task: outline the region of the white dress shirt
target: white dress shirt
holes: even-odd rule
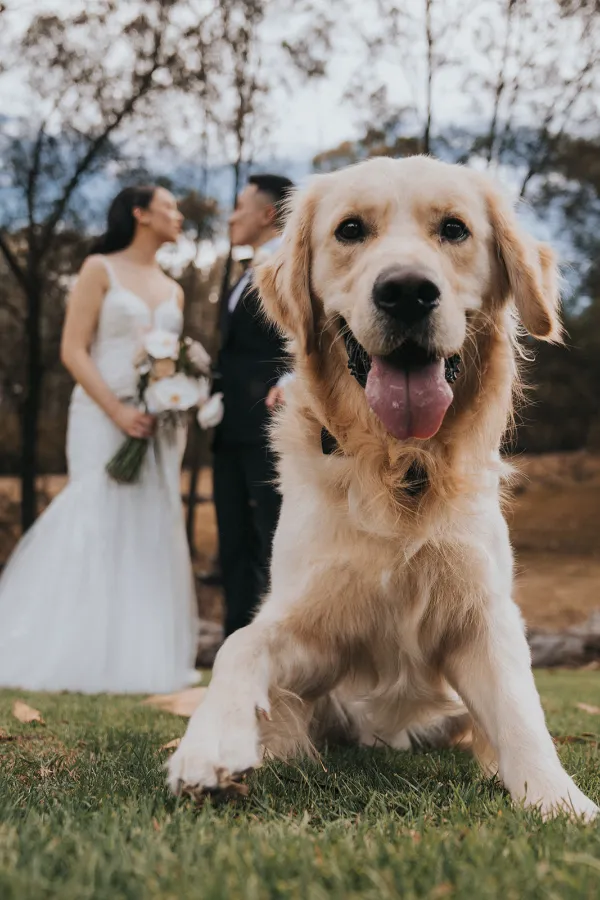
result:
[[[242,276],[230,294],[228,301],[228,309],[230,314],[233,313],[243,293],[252,281],[253,273],[252,265],[250,265]],[[269,256],[277,250],[281,243],[281,237],[277,236],[259,247],[255,252],[255,258],[259,257],[261,258]]]
[[[252,276],[252,270],[249,266],[233,289],[228,299],[228,309],[230,314],[233,313],[241,296],[251,282]]]

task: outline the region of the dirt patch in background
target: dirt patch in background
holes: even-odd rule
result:
[[[581,622],[595,609],[600,608],[600,457],[581,452],[518,458],[515,462],[518,473],[514,484],[513,499],[508,506],[507,513],[516,554],[516,595],[527,622],[532,626],[559,629]],[[217,549],[215,515],[212,503],[202,503],[196,507],[194,568],[197,574],[211,569]],[[18,536],[18,480],[0,478],[0,563],[5,561]],[[198,600],[202,617],[218,621],[221,615],[222,601],[219,589],[206,587],[198,581]],[[64,486],[65,478],[57,476],[48,476],[39,480],[43,506]],[[208,469],[202,472],[198,494],[211,496],[211,475]],[[182,494],[188,493],[189,475],[182,473]]]
[[[507,510],[513,543],[516,551],[516,595],[527,622],[534,626],[557,630],[584,621],[594,609],[600,609],[600,456],[580,452],[524,457],[515,460],[519,475],[514,486],[514,497]]]
[[[525,620],[530,626],[552,630],[560,630],[585,621],[594,610],[600,609],[600,560],[566,554],[557,557],[549,554],[524,552],[517,555],[516,598],[522,610]]]
[[[514,545],[524,551],[584,554],[600,557],[600,456],[579,452],[531,457],[522,456],[514,460],[517,475],[514,486],[513,499],[507,512]]]

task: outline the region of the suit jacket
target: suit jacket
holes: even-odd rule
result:
[[[240,297],[233,311],[229,312],[229,295],[225,297],[220,313],[221,346],[217,359],[213,392],[222,391],[224,396],[224,417],[215,434],[215,448],[222,444],[250,444],[265,443],[267,439],[267,424],[271,415],[264,402],[269,391],[290,366],[290,359],[285,349],[285,342],[277,330],[265,317],[261,309],[257,289],[250,283]]]

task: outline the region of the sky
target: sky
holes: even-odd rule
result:
[[[334,145],[357,134],[356,116],[350,105],[339,102],[355,61],[351,52],[341,55],[333,61],[326,78],[309,84],[295,86],[292,102],[286,91],[276,89],[272,98],[273,109],[285,111],[274,117],[267,148],[267,157],[297,160],[310,159],[318,151]],[[4,0],[8,10],[2,24],[17,33],[22,31],[35,13],[52,12],[67,14],[81,7],[81,0]],[[0,77],[0,115],[27,115],[27,96],[19,82],[19,76],[8,73]],[[218,248],[211,242],[204,242],[201,247],[198,262],[204,265],[210,265]],[[176,267],[179,262],[186,257],[185,247],[179,246],[165,252],[167,262]],[[185,134],[182,129],[179,142],[185,148]],[[348,0],[349,4],[361,0]]]
[[[422,69],[423,47],[420,43],[411,49],[415,59],[410,61],[411,47],[403,43],[400,50],[393,44],[377,58],[376,66],[358,66],[362,41],[351,22],[356,21],[362,33],[372,27],[365,12],[367,0],[344,0],[335,37],[335,52],[330,59],[326,77],[309,83],[297,83],[291,94],[276,86],[268,101],[275,112],[269,140],[262,159],[255,153],[256,162],[286,160],[307,164],[316,153],[360,135],[360,111],[341,98],[357,70],[366,83],[372,75],[387,85],[391,102],[398,106],[419,105],[419,94],[425,82]],[[445,68],[436,82],[434,113],[434,124],[468,125],[470,117],[483,114],[487,123],[490,114],[491,96],[482,95],[481,77],[470,83],[465,81],[465,67],[459,66]],[[468,8],[469,16],[457,20],[464,26],[459,34],[444,32],[444,52],[453,51],[459,60],[468,58],[471,71],[483,66],[495,72],[496,62],[483,54],[478,28],[487,19],[487,28],[493,31],[497,47],[502,45],[502,26],[495,18],[498,0],[449,0],[443,8],[458,12]],[[2,0],[7,10],[2,17],[2,27],[11,29],[16,34],[23,31],[33,15],[44,12],[73,13],[92,0]],[[0,114],[27,114],[28,98],[17,73],[0,76]],[[289,33],[290,22],[280,15],[270,19],[266,36],[274,47]],[[183,121],[175,141],[183,153],[190,144]],[[423,23],[415,17],[424,4],[415,1],[409,8],[415,10],[414,22],[417,36],[423,37]],[[543,53],[536,35],[532,34],[531,54]],[[125,10],[144,0],[121,0]],[[565,41],[564,59],[569,60],[569,41]],[[540,9],[552,0],[536,0]],[[483,113],[476,113],[478,99],[482,101]],[[211,162],[223,162],[222,154]],[[214,0],[198,0],[209,4]]]
[[[366,11],[375,9],[375,0],[336,0],[340,14],[334,37],[334,52],[329,60],[326,77],[306,83],[296,82],[291,93],[276,84],[268,100],[274,112],[265,157],[305,160],[346,140],[358,137],[361,132],[361,111],[343,98],[344,92],[357,73],[367,82],[371,75],[388,86],[390,100],[397,106],[418,106],[425,82],[422,67],[424,55],[421,40],[413,46],[414,60],[406,60],[406,49],[387,48],[387,58],[379,56],[375,68],[371,63],[360,68],[364,45],[362,35],[373,26]],[[473,99],[468,86],[462,84],[463,72],[458,68],[444,70],[443,88],[433,95],[442,100],[434,110],[435,123],[464,123],[473,112]],[[68,14],[81,8],[85,0],[3,0],[8,10],[1,21],[16,32],[24,30],[33,14],[47,11]],[[473,30],[481,12],[491,15],[499,0],[450,0],[440,8],[468,9],[466,34],[450,41],[454,49],[473,60],[475,53]],[[0,113],[14,114],[26,111],[26,98],[17,75],[0,77]],[[280,12],[267,18],[264,35],[273,46],[289,35],[290,22]],[[410,7],[415,31],[419,39],[424,39],[424,28],[418,17],[424,4],[415,0]],[[185,147],[185,133],[183,127],[176,142]],[[120,0],[127,6],[140,0]],[[325,5],[334,0],[322,0]]]
[[[326,78],[310,85],[296,85],[293,94],[293,102],[286,91],[276,91],[273,97],[273,108],[286,111],[275,116],[269,139],[269,155],[303,157],[313,155],[320,150],[356,135],[356,117],[350,105],[341,103],[340,99],[352,67],[352,55],[349,53],[334,61]],[[4,0],[8,11],[2,24],[19,31],[25,27],[33,14],[53,11],[65,14],[81,6],[80,0]],[[22,113],[25,108],[25,98],[16,78],[7,73],[0,81],[0,114]],[[361,0],[347,0],[351,4]]]
[[[363,47],[362,40],[351,23],[357,21],[361,30],[365,31],[364,0],[345,0],[335,35],[335,51],[329,61],[326,77],[307,83],[296,82],[291,93],[276,84],[269,100],[275,113],[270,131],[266,155],[274,157],[312,158],[315,153],[335,146],[342,141],[356,137],[360,132],[360,115],[351,103],[343,100],[343,94],[356,71]],[[2,19],[3,25],[17,33],[25,28],[33,15],[45,12],[70,13],[82,8],[83,0],[3,0],[7,10]],[[385,60],[378,63],[378,76],[387,83],[393,101],[399,104],[409,104],[415,100],[414,89],[407,81],[404,71],[392,60],[387,65]],[[17,75],[11,76],[10,72],[0,77],[0,113],[15,114],[26,112],[27,99]],[[465,97],[461,85],[450,77],[445,92],[443,109],[435,112],[439,121],[445,118],[459,119],[465,116]],[[265,37],[274,44],[289,36],[289,24],[284,16],[267,18]],[[464,4],[467,0],[453,0]]]
[[[375,81],[387,84],[390,99],[395,106],[418,106],[424,89],[423,50],[424,27],[419,18],[424,4],[415,0],[407,8],[411,10],[412,22],[402,20],[402,28],[412,29],[419,40],[408,46],[389,46],[383,59],[379,54],[375,67],[371,64],[359,66],[363,45],[358,30],[363,33],[372,27],[367,10],[373,10],[377,4],[368,0],[337,0],[339,12],[334,38],[335,50],[329,62],[326,77],[306,84],[296,83],[291,94],[276,86],[268,101],[275,112],[265,156],[275,158],[310,159],[314,154],[360,135],[360,111],[342,97],[356,72],[367,82],[376,73]],[[479,71],[494,77],[498,62],[482,52],[481,33],[494,33],[498,50],[502,44],[504,23],[497,20],[498,0],[449,0],[439,5],[446,24],[450,10],[462,27],[459,32],[444,30],[444,53],[452,52],[458,61],[468,59],[471,72]],[[489,119],[492,96],[482,97],[482,78],[470,82],[463,66],[445,67],[437,80],[434,95],[434,124],[467,124],[469,118],[477,115],[477,102],[482,101],[484,118]],[[2,17],[2,27],[21,32],[34,14],[48,11],[66,14],[80,10],[86,0],[2,0],[7,10]],[[26,112],[27,97],[17,75],[0,77],[0,113],[10,114]],[[264,36],[274,44],[287,37],[291,26],[298,27],[298,23],[279,13],[268,17]],[[576,54],[576,44],[571,45],[565,30],[563,61]],[[531,33],[531,56],[543,54],[537,34]],[[185,147],[185,131],[183,126],[176,142]],[[124,9],[143,0],[121,0]],[[553,0],[536,0],[540,11]],[[197,0],[208,4],[214,0]],[[335,0],[322,0],[331,4]]]

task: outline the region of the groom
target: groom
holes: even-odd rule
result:
[[[289,364],[283,339],[262,315],[250,265],[223,302],[220,319],[221,347],[217,362],[214,390],[223,392],[224,416],[215,433],[214,452],[214,496],[218,528],[220,567],[226,605],[225,636],[248,623],[267,585],[272,541],[279,514],[281,499],[273,483],[275,472],[273,456],[268,443],[267,428],[271,412],[283,399],[285,372]],[[274,252],[279,243],[283,200],[293,185],[289,179],[277,175],[263,174],[250,177],[229,220],[231,246],[252,246],[256,258]]]

